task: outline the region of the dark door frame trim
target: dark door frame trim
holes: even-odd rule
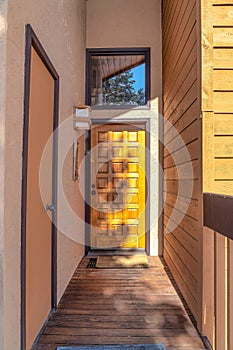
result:
[[[89,152],[91,148],[91,132],[90,130],[86,139],[86,147],[85,176],[85,204],[85,221],[86,225],[85,230],[85,255],[91,250],[90,245],[90,217],[91,213],[89,204],[90,202],[90,190],[91,186],[90,179],[90,159]],[[150,118],[130,119],[119,118],[115,119],[99,119],[95,118],[97,119],[92,119],[92,126],[111,124],[130,124],[135,125],[140,128],[140,124],[142,130],[146,131],[146,148],[150,151]],[[146,204],[146,241],[145,243],[146,245],[145,249],[147,254],[150,255],[150,189],[150,159],[147,153],[146,155],[146,202],[149,206],[148,208]]]
[[[22,191],[21,214],[21,350],[25,350],[26,346],[26,221],[27,177],[28,155],[28,136],[29,114],[30,88],[31,47],[33,47],[54,79],[54,105],[53,130],[56,130],[58,123],[59,95],[59,76],[30,24],[26,24],[26,29],[25,65],[24,88],[24,114],[23,137],[22,177]],[[52,234],[52,268],[51,283],[52,287],[51,304],[51,310],[55,309],[57,304],[57,243],[56,212],[53,213]],[[53,203],[57,204],[57,133],[54,133],[53,148],[53,170],[52,168],[53,184],[52,193]]]

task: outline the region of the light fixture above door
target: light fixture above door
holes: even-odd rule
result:
[[[91,121],[90,114],[92,110],[91,110],[90,106],[85,105],[83,106],[74,106],[73,109],[74,109],[73,114],[73,128],[76,130],[89,130],[91,127]]]

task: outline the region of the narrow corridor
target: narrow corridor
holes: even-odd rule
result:
[[[78,267],[59,305],[58,309],[49,321],[34,350],[55,350],[58,345],[111,344],[145,344],[164,343],[168,350],[199,350],[204,348],[200,339],[180,299],[167,274],[166,269],[159,258],[149,257],[150,268],[118,269],[107,269],[87,268],[90,257],[84,257]]]

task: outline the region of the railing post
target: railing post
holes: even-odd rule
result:
[[[228,349],[233,349],[233,240],[228,239],[228,244]]]
[[[228,350],[227,343],[227,322],[228,324],[227,315],[227,286],[228,282],[227,273],[227,238],[220,234],[215,233],[215,268],[216,266],[215,275],[215,287],[216,295],[215,299],[216,311],[216,328],[215,332],[216,336],[216,350]]]

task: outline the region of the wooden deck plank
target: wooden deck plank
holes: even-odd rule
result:
[[[61,300],[57,310],[50,319],[33,350],[55,350],[58,345],[125,344],[145,344],[164,343],[168,350],[200,350],[205,348],[183,305],[172,282],[169,278],[163,265],[159,258],[149,258],[153,266],[146,269],[104,269],[86,268],[89,258],[85,257],[81,262],[67,288]]]

